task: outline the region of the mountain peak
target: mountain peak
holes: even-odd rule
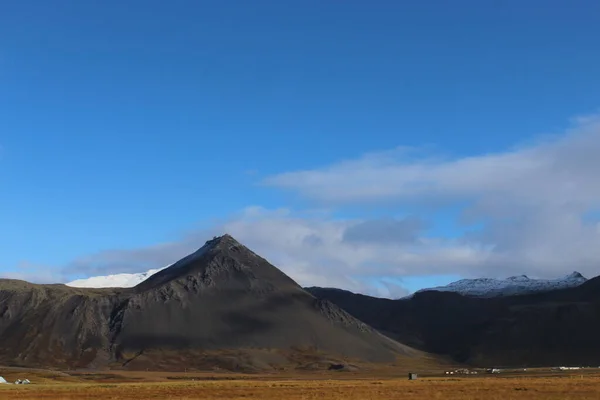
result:
[[[506,279],[508,280],[513,281],[526,281],[531,279],[526,275],[522,274],[523,275],[513,276],[510,277]]]
[[[213,243],[211,244],[216,244],[224,242],[231,242],[240,243],[232,237],[232,235],[226,233],[220,236],[215,236],[211,239],[206,241],[206,244]]]
[[[108,287],[134,287],[157,275],[161,276],[163,280],[167,280],[167,273],[163,271],[169,270],[168,276],[172,278],[187,272],[187,267],[195,263],[204,257],[237,253],[238,257],[244,254],[249,257],[255,257],[255,254],[235,239],[232,235],[226,233],[220,236],[215,236],[211,239],[206,241],[203,246],[174,263],[162,268],[151,269],[147,271],[138,273],[125,273],[103,276],[97,276],[81,279],[66,283],[67,286],[76,287],[101,288]]]
[[[585,279],[585,278],[582,274],[577,271],[575,271],[565,277],[568,279],[581,279],[581,278]]]
[[[218,247],[222,249],[230,249],[234,247],[245,247],[239,242],[231,235],[227,233],[220,236],[214,236],[213,239],[209,240],[204,245],[209,247],[214,248]]]
[[[165,285],[173,285],[197,292],[215,291],[234,289],[238,291],[261,292],[268,291],[278,288],[285,290],[293,287],[295,291],[299,286],[291,278],[236,240],[230,234],[224,234],[207,241],[202,247],[152,276],[135,287],[137,291],[145,291]]]

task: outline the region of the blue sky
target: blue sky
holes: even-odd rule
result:
[[[600,168],[591,151],[598,142],[597,115],[600,104],[599,4],[594,1],[453,1],[389,2],[175,1],[84,2],[58,0],[4,3],[0,11],[0,274],[36,280],[64,280],[77,276],[149,269],[203,244],[209,234],[226,230],[269,258],[302,283],[342,286],[369,293],[372,280],[388,279],[409,290],[465,276],[506,276],[514,272],[553,277],[579,268],[592,275],[599,256],[592,249],[580,256],[582,243],[595,245],[595,218],[581,222],[578,218],[600,209],[593,181],[580,178]],[[369,240],[344,242],[344,232],[352,226],[368,226]],[[541,247],[555,243],[573,243],[547,260]],[[537,229],[564,231],[567,237],[540,238]],[[507,239],[529,230],[530,236],[517,241]],[[532,180],[509,187],[524,176]],[[420,221],[418,225],[404,224],[406,218]],[[525,197],[523,187],[538,189]],[[541,185],[559,180],[564,186]],[[559,229],[555,219],[571,226]],[[438,189],[399,190],[426,186]],[[485,174],[471,178],[466,171]],[[315,243],[329,249],[316,251]]]

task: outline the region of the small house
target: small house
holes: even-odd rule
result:
[[[409,373],[408,375],[408,379],[411,380],[416,380],[417,378],[417,374],[415,373]]]

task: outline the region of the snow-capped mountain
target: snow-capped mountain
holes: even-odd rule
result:
[[[481,278],[475,279],[463,279],[444,286],[437,287],[419,290],[418,292],[427,291],[441,291],[454,292],[468,296],[481,297],[492,297],[525,294],[575,287],[580,285],[588,280],[578,272],[574,272],[562,278],[556,279],[534,279],[530,278],[525,275],[513,276],[506,279]]]
[[[103,276],[99,276],[75,280],[71,282],[65,283],[65,285],[73,287],[88,288],[129,287],[133,287],[149,278],[149,277],[167,267],[156,269],[151,269],[145,272],[137,273],[125,273]]]

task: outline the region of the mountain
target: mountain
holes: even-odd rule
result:
[[[473,279],[463,279],[444,286],[422,289],[417,292],[430,291],[454,292],[468,296],[485,297],[491,297],[533,293],[579,286],[588,280],[578,272],[574,272],[561,279],[533,279],[523,275],[510,277],[506,279],[481,278]],[[165,268],[158,268],[139,273],[125,273],[103,276],[99,276],[76,280],[66,283],[67,286],[85,288],[101,288],[118,287],[125,288],[135,286]]]
[[[318,298],[335,303],[357,318],[367,323],[392,338],[420,350],[449,356],[458,362],[484,367],[493,366],[527,367],[561,365],[597,365],[600,358],[600,343],[597,339],[600,335],[600,277],[595,277],[578,286],[528,294],[487,297],[466,296],[454,292],[431,290],[419,292],[408,298],[396,300],[375,298],[337,289],[321,288],[306,289]]]
[[[119,286],[123,288],[81,290],[53,284],[52,296],[59,298],[83,298],[88,306],[77,312],[87,319],[79,324],[85,328],[90,320],[97,324],[92,315],[109,311],[106,318],[109,322],[100,335],[85,334],[89,341],[98,341],[107,349],[102,358],[135,367],[142,359],[156,357],[157,349],[169,348],[171,357],[182,352],[174,345],[184,343],[186,349],[205,349],[292,348],[297,343],[308,343],[329,353],[349,355],[363,359],[385,359],[390,353],[421,357],[416,350],[452,357],[457,362],[481,366],[597,365],[600,352],[596,339],[600,333],[600,277],[588,280],[576,272],[557,280],[531,279],[523,275],[502,280],[482,278],[461,280],[446,286],[421,290],[410,296],[399,300],[383,299],[353,293],[339,289],[311,287],[303,290],[284,274],[228,236],[208,242],[203,248],[169,267],[140,274],[122,274],[72,282],[71,286]],[[338,328],[342,326],[345,334],[327,332],[314,316],[315,310]],[[374,331],[362,332],[360,320],[397,342],[384,342]],[[306,339],[306,330],[322,332],[311,340]],[[202,327],[189,321],[218,321]],[[287,317],[285,313],[302,316],[303,322]],[[339,337],[347,337],[348,345],[339,343]],[[245,352],[243,358],[258,360]],[[112,339],[102,342],[104,335]],[[331,341],[321,339],[333,335]],[[35,298],[46,296],[38,293]]]
[[[239,370],[263,370],[285,365],[297,365],[309,359],[349,359],[373,362],[393,362],[399,357],[416,360],[423,357],[423,353],[401,344],[381,334],[325,299],[317,299],[275,267],[227,234],[209,241],[199,250],[155,274],[132,288],[74,288],[62,284],[38,285],[16,280],[0,279],[0,364],[26,366],[169,369],[218,367]]]
[[[429,291],[435,291],[454,292],[468,296],[485,297],[507,296],[511,295],[535,293],[579,286],[588,280],[578,272],[574,272],[562,278],[558,279],[534,279],[530,278],[525,275],[513,276],[503,280],[490,278],[464,279],[451,283],[445,286],[435,287],[421,290],[418,292]]]

